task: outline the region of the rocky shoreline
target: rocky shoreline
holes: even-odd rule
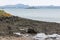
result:
[[[17,37],[9,36],[11,37],[6,36],[2,37],[4,36],[0,36],[0,40],[33,40],[33,38],[29,37]]]
[[[33,34],[34,33],[35,34],[35,33],[45,33],[45,34],[53,34],[56,33],[56,34],[60,34],[60,23],[55,23],[55,22],[44,22],[44,21],[36,21],[36,20],[26,19],[26,18],[22,18],[17,16],[13,16],[13,15],[7,15],[8,13],[5,12],[4,11],[0,11],[1,16],[0,16],[0,35],[13,35],[14,32],[16,32],[16,33],[19,32],[19,33],[23,33],[24,34],[24,33],[30,33],[30,34]],[[3,16],[2,16],[2,13],[3,13]],[[6,15],[5,14],[6,14]],[[6,15],[7,15],[7,16]]]

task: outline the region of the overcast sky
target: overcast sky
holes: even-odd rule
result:
[[[32,6],[36,6],[41,5],[41,6],[48,5],[53,5],[60,6],[60,0],[0,0],[0,6],[7,5],[11,5],[20,4],[24,4]]]

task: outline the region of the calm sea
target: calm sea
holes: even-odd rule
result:
[[[60,23],[60,9],[4,9],[5,11],[14,15],[17,16],[30,19],[42,21],[52,22],[56,22]]]

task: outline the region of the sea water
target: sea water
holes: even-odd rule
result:
[[[55,22],[60,23],[60,9],[2,9],[5,10],[7,12],[12,14],[13,15],[18,16],[24,18],[32,19],[33,20],[44,21],[51,22]]]

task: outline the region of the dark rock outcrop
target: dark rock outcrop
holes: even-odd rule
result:
[[[31,28],[35,30],[34,31],[38,32],[42,32],[48,34],[50,34],[55,33],[60,34],[60,24],[58,23],[47,22],[37,21],[28,19],[22,18],[16,16],[13,16],[9,17],[0,17],[0,33],[8,33],[10,31],[9,28],[10,26],[11,32],[15,32],[19,31],[20,33],[20,28],[25,28],[23,27],[27,28]]]

